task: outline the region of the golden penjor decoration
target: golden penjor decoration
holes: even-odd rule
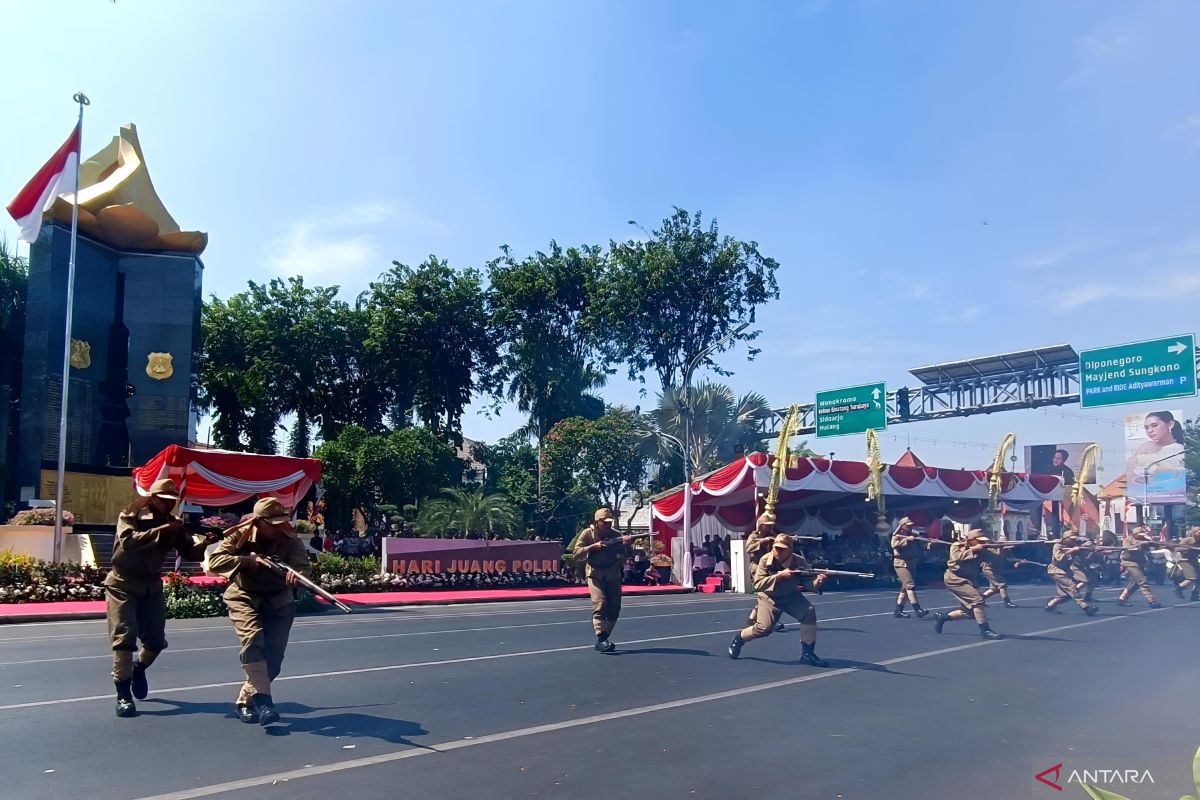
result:
[[[153,352],[148,354],[148,361],[146,369],[146,374],[151,378],[157,380],[165,380],[169,378],[173,375],[173,356],[169,353],[157,353]]]
[[[80,370],[86,369],[91,366],[90,343],[82,340],[72,339],[70,351],[70,365],[74,368]]]

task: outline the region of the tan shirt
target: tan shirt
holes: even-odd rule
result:
[[[962,542],[953,542],[950,547],[950,552],[947,564],[947,571],[959,577],[973,580],[979,577],[982,564],[982,553],[973,552],[969,546]]]
[[[622,535],[611,529],[605,534],[600,534],[592,525],[582,531],[576,541],[575,548],[573,552],[576,557],[586,557],[587,572],[589,576],[594,570],[603,570],[618,569],[623,561],[630,556],[630,546],[622,543],[607,544],[598,550],[584,552],[585,548],[604,539],[618,537]]]
[[[1148,555],[1148,550],[1155,542],[1140,540],[1130,536],[1125,536],[1122,541],[1121,564],[1145,568]]]
[[[762,593],[774,599],[779,599],[802,592],[803,576],[779,577],[778,573],[785,569],[810,570],[811,566],[804,557],[793,552],[787,560],[780,559],[773,550],[758,561],[753,571],[753,585],[755,592]]]
[[[768,535],[764,535],[756,529],[748,534],[745,540],[745,552],[748,562],[752,565],[752,569],[771,550],[775,534]]]
[[[291,588],[287,586],[284,575],[268,568],[247,565],[244,559],[251,555],[277,558],[307,576],[311,573],[305,546],[295,534],[283,534],[272,540],[262,536],[254,529],[248,536],[240,533],[234,533],[223,540],[209,558],[209,571],[227,578],[231,582],[224,595],[228,599],[239,599],[250,600],[263,597],[286,598],[289,603],[292,596]]]
[[[1059,542],[1053,546],[1050,563],[1047,569],[1047,574],[1068,574],[1076,563],[1078,554],[1067,554],[1066,551],[1071,548],[1078,546],[1076,545],[1067,546]]]
[[[891,536],[891,545],[893,552],[893,565],[907,568],[914,567],[919,563],[923,547],[922,543],[911,541],[904,544],[899,544],[910,535],[897,532]]]
[[[112,568],[104,580],[106,585],[117,587],[161,583],[164,559],[172,551],[177,551],[183,559],[193,561],[203,560],[206,546],[202,538],[198,540],[180,527],[173,527],[171,523],[183,524],[180,519],[170,515],[156,517],[147,510],[139,514],[123,513],[119,516],[112,558]]]

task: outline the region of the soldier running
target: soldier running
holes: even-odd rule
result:
[[[1080,552],[1084,550],[1079,532],[1072,527],[1063,531],[1061,539],[1055,543],[1052,551],[1050,564],[1046,568],[1048,577],[1054,582],[1057,588],[1056,594],[1043,607],[1046,612],[1056,613],[1057,606],[1068,600],[1073,600],[1089,617],[1097,612],[1097,607],[1088,603],[1079,589],[1076,579],[1071,573],[1078,568],[1077,562]]]
[[[898,522],[896,530],[892,534],[890,543],[893,553],[893,567],[900,585],[900,591],[897,597],[894,617],[905,618],[911,616],[904,610],[906,601],[911,603],[917,617],[924,617],[930,613],[920,605],[915,588],[915,570],[921,558],[922,545],[917,542],[913,521],[908,517],[904,517]]]
[[[163,561],[169,552],[176,551],[186,560],[202,561],[206,547],[216,537],[198,538],[186,532],[181,519],[171,513],[180,495],[174,480],[164,479],[152,483],[147,496],[136,499],[119,515],[110,571],[104,579],[108,633],[114,656],[112,674],[117,693],[116,716],[124,718],[137,716],[135,701],[148,697],[147,670],[167,644],[165,633],[166,610],[162,578]],[[136,663],[132,657],[140,639],[141,649]]]
[[[817,611],[802,593],[803,577],[811,573],[811,567],[804,557],[794,553],[792,536],[779,533],[772,542],[771,551],[756,564],[753,574],[753,585],[758,598],[753,624],[735,633],[727,651],[732,659],[737,659],[745,643],[769,636],[775,631],[783,613],[788,613],[801,623],[800,637],[802,645],[801,663],[819,667],[829,666],[814,653],[817,634]],[[825,575],[817,575],[812,586],[818,591],[825,581]]]
[[[944,585],[959,601],[961,607],[946,614],[935,612],[935,631],[940,634],[948,621],[967,619],[973,616],[979,627],[981,637],[988,639],[1001,639],[1001,635],[991,630],[986,615],[983,598],[975,584],[980,574],[982,560],[989,540],[982,529],[972,529],[961,539],[951,545],[947,568],[944,574]]]
[[[1006,608],[1018,608],[1017,604],[1010,599],[1004,572],[1008,562],[1008,555],[1006,549],[994,548],[988,548],[983,551],[981,566],[982,575],[990,585],[980,594],[985,600],[998,594]]]
[[[593,628],[596,636],[595,649],[603,653],[612,652],[616,648],[610,637],[620,614],[622,598],[621,577],[623,560],[630,555],[630,536],[612,537],[611,532],[615,519],[610,509],[602,508],[595,511],[593,524],[580,533],[573,551],[576,557],[586,557],[586,573],[592,605]],[[606,541],[615,538],[619,541]]]
[[[1137,527],[1122,542],[1123,547],[1120,564],[1127,574],[1127,584],[1118,597],[1118,604],[1125,607],[1131,607],[1129,600],[1135,587],[1139,590],[1151,608],[1161,608],[1149,586],[1145,573],[1149,548],[1155,544],[1150,536],[1149,530],[1144,527]]]
[[[236,717],[244,723],[268,725],[280,719],[272,698],[271,683],[280,673],[295,613],[294,590],[299,583],[291,572],[282,575],[270,566],[269,559],[276,558],[307,576],[310,569],[305,548],[291,524],[289,512],[277,498],[265,497],[255,503],[252,519],[226,531],[226,537],[210,557],[209,570],[230,580],[224,596],[230,619],[241,643],[240,659],[246,678],[235,702]]]
[[[1180,540],[1177,563],[1183,575],[1183,579],[1176,584],[1175,592],[1180,599],[1184,599],[1184,591],[1191,590],[1189,600],[1193,602],[1200,601],[1200,526],[1190,528],[1187,535]]]

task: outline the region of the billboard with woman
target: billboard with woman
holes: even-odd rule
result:
[[[1186,501],[1186,472],[1184,454],[1185,450],[1181,410],[1131,414],[1125,416],[1125,431],[1127,462],[1127,495],[1133,501],[1159,504],[1182,503]]]

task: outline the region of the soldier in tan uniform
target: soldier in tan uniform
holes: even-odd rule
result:
[[[1056,593],[1043,607],[1046,612],[1056,612],[1057,605],[1072,599],[1089,617],[1097,612],[1097,607],[1088,603],[1080,589],[1076,578],[1072,573],[1078,569],[1078,558],[1085,549],[1078,531],[1071,527],[1063,531],[1060,541],[1054,544],[1049,564],[1046,569],[1048,577],[1053,581],[1057,589]]]
[[[1008,561],[1008,555],[1004,549],[994,548],[986,548],[982,555],[981,570],[982,574],[989,584],[988,588],[983,591],[981,596],[986,599],[995,595],[999,595],[1005,607],[1010,608],[1019,607],[1010,598],[1004,572]]]
[[[771,511],[765,511],[758,517],[756,528],[746,537],[744,551],[751,575],[752,581],[755,567],[762,558],[770,552],[776,534],[775,529],[776,517]],[[751,609],[747,623],[748,626],[753,625],[756,617],[757,605]],[[775,627],[775,631],[780,632],[785,631],[785,624],[780,620]]]
[[[1192,527],[1187,534],[1179,542],[1180,547],[1178,551],[1178,564],[1183,574],[1183,580],[1176,584],[1175,590],[1178,597],[1183,600],[1185,590],[1191,589],[1190,602],[1200,601],[1200,527]]]
[[[1148,551],[1154,544],[1146,527],[1138,527],[1123,539],[1120,565],[1127,573],[1127,584],[1118,597],[1117,601],[1120,606],[1131,607],[1129,599],[1135,587],[1139,590],[1151,608],[1161,608],[1150,588],[1144,571],[1148,557]]]
[[[805,576],[812,574],[812,568],[804,557],[794,553],[792,536],[779,533],[772,542],[772,550],[755,565],[752,582],[757,595],[757,605],[753,624],[735,633],[728,649],[731,658],[737,659],[745,643],[755,639],[767,637],[773,633],[783,613],[788,613],[801,623],[802,663],[820,667],[829,666],[814,653],[817,631],[817,611],[802,593],[802,582]],[[825,581],[825,575],[817,575],[813,585],[818,591]]]
[[[891,537],[891,546],[893,553],[893,566],[901,588],[897,597],[894,615],[899,618],[906,618],[910,615],[904,611],[906,601],[911,602],[917,617],[925,617],[929,612],[921,607],[916,593],[914,574],[924,546],[915,541],[916,534],[912,520],[905,516],[899,522]]]
[[[148,694],[147,670],[167,644],[165,633],[166,610],[162,578],[163,561],[169,552],[176,551],[186,560],[203,560],[205,547],[216,538],[193,537],[184,530],[182,520],[171,513],[180,496],[176,484],[168,478],[153,483],[146,497],[139,497],[119,515],[110,571],[104,579],[108,633],[114,657],[112,674],[117,692],[116,714],[120,718],[137,716],[134,699],[145,699]],[[140,639],[141,649],[136,663],[132,657]]]
[[[982,561],[989,539],[980,529],[971,529],[962,539],[952,544],[943,580],[945,586],[958,600],[961,607],[946,614],[935,612],[935,631],[941,633],[946,622],[974,617],[979,627],[981,637],[998,640],[1002,636],[992,631],[986,617],[983,598],[975,584],[980,575]]]
[[[616,646],[609,638],[620,615],[622,598],[621,576],[623,560],[630,556],[629,536],[612,537],[612,526],[615,519],[610,509],[602,508],[595,512],[593,525],[583,530],[577,538],[574,553],[576,557],[586,557],[586,572],[592,604],[593,627],[596,637],[595,650],[606,653],[614,651]],[[614,538],[620,540],[615,542],[605,541]]]
[[[209,570],[231,581],[223,596],[240,643],[240,659],[246,678],[235,702],[236,715],[242,722],[266,725],[280,720],[271,693],[271,682],[279,675],[295,613],[294,588],[297,584],[294,574],[281,575],[268,565],[268,559],[276,558],[303,574],[309,575],[309,563],[305,548],[291,524],[289,511],[277,499],[266,497],[255,503],[252,519],[230,530],[209,559]]]

